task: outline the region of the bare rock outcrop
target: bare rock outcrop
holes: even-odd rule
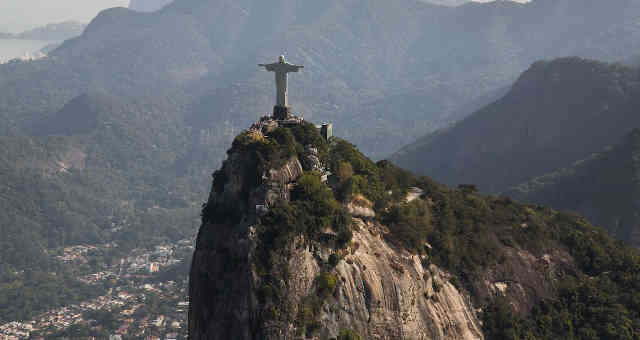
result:
[[[636,253],[622,248],[582,217],[539,206],[520,204],[507,197],[481,196],[471,184],[452,189],[424,177],[413,176],[387,162],[372,163],[350,143],[339,139],[325,140],[314,126],[303,121],[285,122],[262,119],[259,124],[236,137],[221,170],[215,172],[210,198],[204,208],[190,276],[189,332],[192,339],[288,340],[385,339],[458,340],[542,337],[565,338],[567,324],[586,329],[599,322],[600,316],[581,314],[587,308],[625,311],[636,307],[627,293],[637,272]],[[608,325],[588,332],[605,339],[612,328]],[[631,324],[621,319],[621,329]],[[599,294],[607,299],[592,299]]]
[[[272,293],[271,287],[265,285],[259,264],[264,254],[257,251],[260,241],[256,234],[256,205],[268,209],[275,200],[288,200],[296,179],[303,174],[301,162],[294,156],[276,169],[265,169],[257,180],[247,175],[247,167],[252,164],[245,154],[232,152],[220,171],[215,174],[224,180],[215,180],[205,211],[214,206],[224,210],[216,212],[220,218],[204,221],[199,233],[190,276],[190,295],[189,330],[191,339],[300,339],[304,338],[319,339],[335,338],[344,329],[356,330],[364,339],[439,339],[463,340],[483,339],[480,324],[470,297],[449,282],[450,275],[422,257],[394,247],[385,240],[386,227],[367,216],[366,220],[354,216],[352,241],[345,249],[338,249],[298,236],[273,258],[278,303],[265,302],[264,296]],[[315,304],[313,326],[300,321],[305,314],[310,300]],[[330,289],[321,286],[322,277],[328,277],[331,283]],[[320,295],[320,289],[328,290]]]
[[[350,251],[335,268],[339,283],[335,293],[326,303],[321,318],[322,327],[318,339],[335,337],[340,329],[353,328],[366,339],[483,339],[481,327],[469,298],[449,282],[450,275],[436,266],[428,264],[422,257],[393,248],[383,239],[384,227],[372,222],[365,222],[357,218],[353,238],[353,246]]]

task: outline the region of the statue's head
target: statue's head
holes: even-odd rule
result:
[[[279,57],[279,61],[280,63],[284,63],[285,62],[285,58],[284,55],[280,55]]]

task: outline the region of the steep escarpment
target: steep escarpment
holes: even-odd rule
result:
[[[268,132],[250,130],[237,138],[222,168],[214,174],[214,183],[210,198],[203,210],[203,220],[192,265],[190,327],[192,339],[291,339],[306,336],[317,338],[334,338],[351,330],[366,338],[457,339],[482,339],[480,324],[469,298],[449,282],[451,275],[425,260],[428,256],[411,253],[386,241],[384,236],[389,230],[370,216],[371,208],[363,207],[364,197],[350,203],[354,217],[336,200],[325,182],[328,146],[313,126],[303,124],[290,129],[302,139],[288,140],[289,129],[277,128]],[[340,173],[349,172],[344,161]],[[298,142],[306,139],[312,143],[303,145]],[[302,130],[313,137],[301,135]]]
[[[582,340],[584,328],[592,335],[637,334],[632,322],[640,320],[638,308],[632,303],[640,266],[637,251],[620,246],[580,217],[556,212],[543,207],[519,204],[507,198],[480,195],[472,185],[451,189],[424,177],[415,176],[384,161],[373,163],[346,141],[334,138],[326,142],[314,127],[300,120],[292,124],[263,119],[236,138],[221,169],[215,172],[210,196],[203,208],[203,220],[191,269],[189,327],[191,339],[457,339],[487,339],[529,337],[548,339],[574,337]],[[614,309],[628,317],[599,326],[596,313],[584,314],[582,308]],[[592,300],[594,291],[603,299]],[[566,324],[577,325],[567,331]]]

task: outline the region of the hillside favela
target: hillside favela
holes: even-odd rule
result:
[[[0,339],[203,340],[640,340],[640,0],[90,0],[1,0],[0,5]]]

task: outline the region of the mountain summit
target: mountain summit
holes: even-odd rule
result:
[[[471,184],[453,190],[426,177],[417,177],[384,161],[373,163],[346,140],[323,137],[317,128],[301,119],[283,121],[265,117],[236,137],[221,168],[214,173],[210,195],[202,210],[202,220],[190,273],[189,333],[191,339],[442,339],[564,338],[585,339],[601,338],[632,339],[639,334],[633,325],[640,321],[640,309],[634,302],[639,296],[640,258],[637,251],[619,244],[580,217],[537,206],[518,204],[510,199],[480,195]],[[628,315],[600,322],[602,315]]]

